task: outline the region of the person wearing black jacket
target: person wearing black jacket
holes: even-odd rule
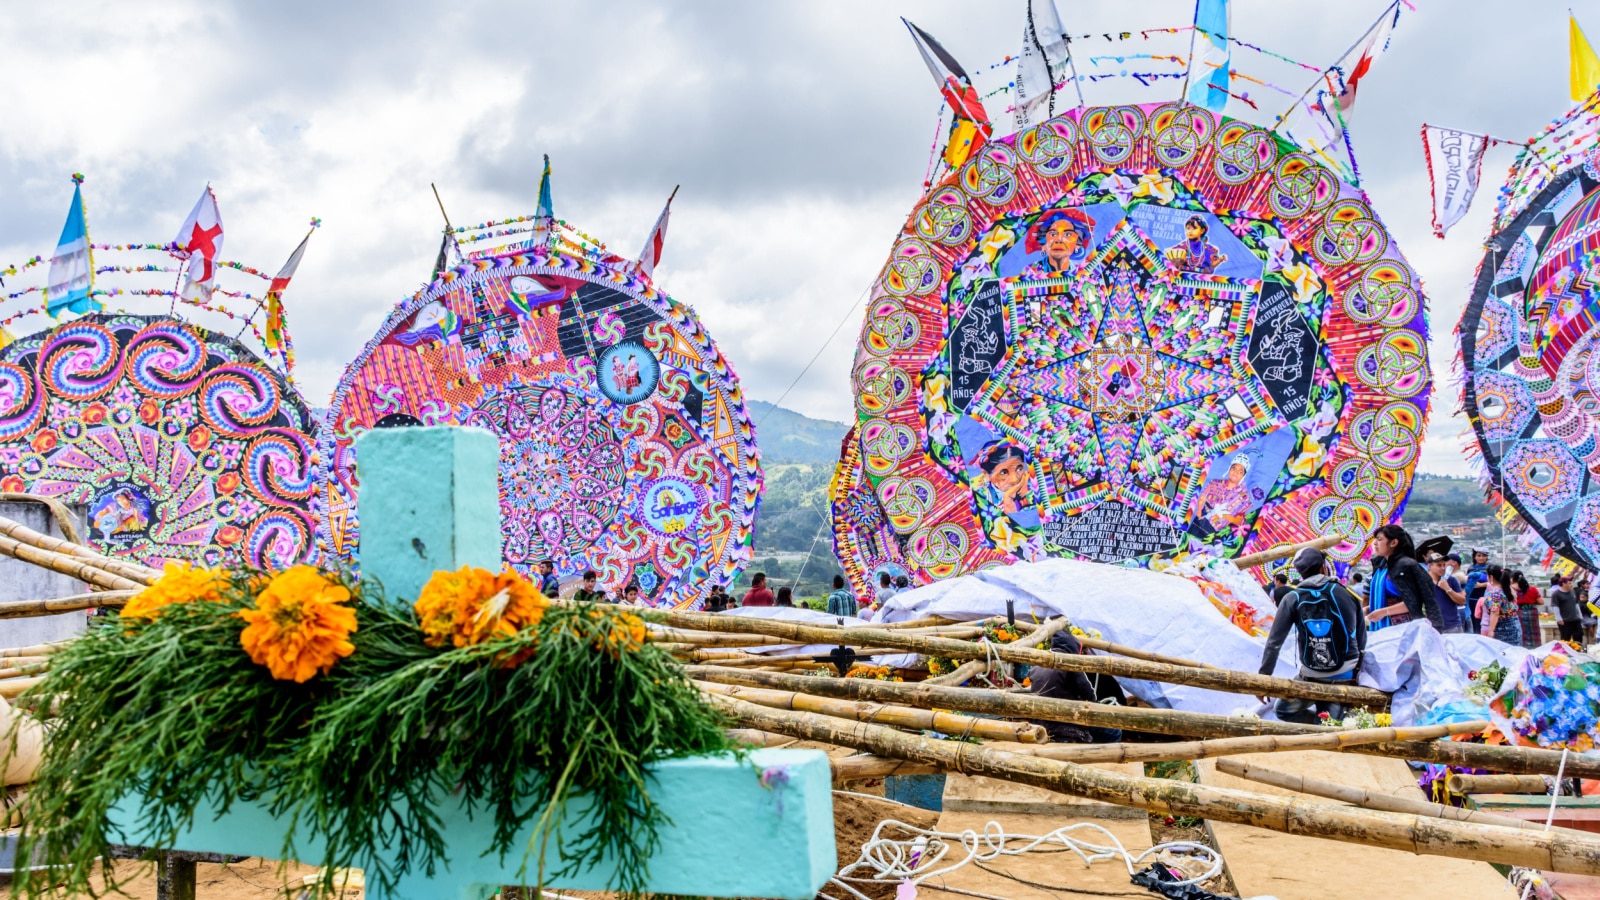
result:
[[[1433,579],[1416,559],[1415,545],[1409,533],[1399,526],[1390,524],[1377,528],[1371,540],[1371,548],[1373,572],[1367,619],[1373,630],[1425,617],[1438,632],[1446,628],[1435,596]]]
[[[1096,677],[1110,683],[1102,686],[1102,691],[1097,692],[1095,684],[1082,672],[1060,670],[1036,666],[1028,672],[1032,693],[1044,697],[1097,702],[1105,696],[1120,697],[1120,689],[1109,675]],[[1122,740],[1122,730],[1083,726],[1068,723],[1040,721],[1053,742],[1090,743],[1114,743]],[[1075,654],[1084,652],[1082,646],[1074,636],[1064,630],[1051,636],[1050,650],[1056,653]]]
[[[1292,628],[1306,628],[1301,620],[1299,603],[1301,592],[1319,591],[1325,584],[1331,584],[1343,626],[1355,643],[1355,652],[1338,667],[1325,671],[1310,668],[1305,659],[1301,660],[1297,680],[1337,684],[1353,684],[1359,670],[1367,639],[1360,601],[1344,585],[1332,580],[1328,570],[1326,555],[1319,549],[1308,547],[1301,549],[1293,559],[1293,566],[1302,577],[1296,589],[1288,593],[1278,607],[1263,653],[1260,675],[1273,675],[1282,647]],[[1327,711],[1331,718],[1342,718],[1342,705],[1334,703],[1323,704],[1320,709],[1317,702],[1285,697],[1277,702],[1276,713],[1281,720],[1316,724],[1318,711]],[[1264,703],[1270,698],[1262,697]]]

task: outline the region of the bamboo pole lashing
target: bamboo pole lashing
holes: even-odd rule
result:
[[[1463,822],[1544,832],[1544,824],[1507,816],[1431,802],[1274,770],[1238,760],[1223,758],[1215,762],[1218,771],[1243,779],[1315,796],[1346,802],[1364,808],[1397,813],[1423,815]],[[1557,827],[1550,830],[1592,836],[1587,832]]]
[[[139,592],[134,590],[107,590],[98,592],[49,599],[0,602],[0,619],[34,617],[97,608],[114,608],[122,606]]]
[[[1453,773],[1447,778],[1447,789],[1456,794],[1548,794],[1550,785],[1542,776],[1532,775],[1480,775]]]
[[[10,537],[0,536],[0,554],[15,558],[108,590],[141,590],[145,585],[96,567],[83,559],[46,550],[20,542]]]
[[[1173,710],[1115,706],[995,690],[850,679],[815,678],[705,666],[688,666],[685,671],[695,680],[798,691],[840,699],[892,702],[922,708],[937,708],[1009,717],[1193,737],[1223,737],[1336,733],[1336,728]],[[1354,746],[1351,752],[1502,772],[1556,775],[1564,755],[1555,751],[1454,741],[1399,742]],[[1600,780],[1600,758],[1570,754],[1565,763],[1567,776]]]
[[[1132,659],[1056,653],[1004,644],[976,643],[950,639],[904,636],[883,629],[850,629],[848,641],[862,647],[869,643],[894,650],[965,659],[996,657],[1005,661],[1075,671],[1179,684],[1224,692],[1340,702],[1348,705],[1382,709],[1387,707],[1388,695],[1375,689],[1283,679],[1243,672],[1191,668]],[[668,612],[665,620],[674,626],[764,634],[792,639],[804,644],[829,642],[832,631],[790,622],[694,613]]]
[[[96,567],[144,585],[152,584],[161,572],[149,567],[113,558],[76,542],[59,539],[37,531],[8,518],[0,516],[0,533],[15,540],[41,549],[82,560]]]
[[[934,731],[960,738],[974,737],[987,740],[1003,740],[1023,744],[1042,744],[1050,740],[1044,728],[1034,723],[989,719],[896,706],[835,700],[797,693],[703,683],[696,686],[708,694],[736,697],[747,702],[779,709],[806,711],[843,719],[874,722],[899,727]]]
[[[1544,871],[1600,875],[1600,839],[1395,813],[1332,805],[1172,780],[1140,777],[1070,763],[995,750],[964,742],[934,741],[869,723],[838,723],[824,716],[765,708],[727,697],[712,695],[732,719],[743,726],[862,749],[881,756],[946,766],[962,773],[1000,778],[1094,800],[1175,815],[1186,815],[1253,826],[1297,835],[1326,838],[1418,853],[1537,868]]]

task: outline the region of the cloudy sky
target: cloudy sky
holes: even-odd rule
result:
[[[533,212],[542,153],[552,156],[556,212],[631,257],[675,184],[681,186],[658,282],[698,310],[752,395],[824,418],[850,415],[848,375],[863,294],[922,188],[940,100],[898,17],[905,14],[941,40],[989,90],[1010,77],[1001,60],[1019,50],[1024,1],[790,0],[659,3],[298,2],[242,3],[154,0],[149,3],[5,4],[0,25],[11,37],[0,63],[0,265],[51,253],[68,204],[71,172],[83,172],[93,240],[100,242],[168,242],[205,183],[213,184],[227,225],[225,256],[273,272],[317,215],[323,222],[287,298],[303,390],[324,405],[343,368],[388,312],[428,276],[442,222],[428,184],[436,183],[456,224]],[[1422,462],[1426,471],[1463,474],[1449,344],[1511,150],[1496,150],[1485,169],[1486,194],[1446,242],[1430,236],[1428,186],[1417,130],[1424,121],[1522,139],[1567,109],[1565,5],[1544,1],[1416,0],[1362,93],[1351,127],[1366,188],[1430,291],[1437,404]],[[1333,62],[1389,1],[1235,0],[1235,35],[1318,67]],[[1132,31],[1189,24],[1193,0],[1058,0],[1069,33]],[[1120,77],[1085,86],[1090,104],[1175,98],[1173,80],[1147,89]],[[1299,91],[1310,73],[1241,51],[1238,66]],[[1173,51],[1172,38],[1079,44],[1079,56]],[[1083,72],[1174,70],[1148,61],[1101,59]],[[1258,87],[1259,115],[1235,103],[1229,112],[1260,121],[1289,99]],[[1587,0],[1577,14],[1600,34],[1600,3]],[[97,264],[153,261],[100,253]],[[790,386],[841,323],[807,376]],[[170,288],[169,275],[139,285]],[[998,98],[991,117],[1010,122]]]

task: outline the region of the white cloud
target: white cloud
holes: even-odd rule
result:
[[[632,255],[674,183],[682,185],[659,279],[673,295],[695,307],[756,398],[777,400],[871,281],[920,189],[939,100],[897,17],[905,8],[885,2],[525,3],[208,3],[168,0],[160,3],[12,4],[0,9],[0,27],[13,37],[0,61],[0,193],[10,213],[0,225],[0,262],[49,252],[67,204],[70,172],[82,170],[95,240],[166,242],[206,181],[215,185],[228,228],[226,255],[273,272],[294,246],[312,214],[325,219],[287,300],[305,389],[313,403],[324,403],[341,371],[389,310],[429,275],[441,225],[428,183],[436,182],[457,224],[527,213],[533,209],[541,153],[552,154],[558,213]],[[1368,191],[1430,292],[1436,389],[1423,469],[1461,472],[1452,339],[1507,157],[1491,157],[1477,209],[1444,243],[1432,238],[1418,128],[1425,121],[1520,138],[1565,109],[1565,24],[1560,10],[1467,1],[1416,4],[1363,88],[1352,126]],[[1317,5],[1235,0],[1238,36],[1320,67],[1355,39],[1388,0]],[[988,3],[920,2],[909,13],[992,88],[1008,74],[988,67],[1018,50],[1023,2]],[[784,404],[822,418],[849,417],[848,370],[861,313],[858,307]],[[1190,0],[1128,3],[1061,3],[1069,31],[1095,33],[1188,24]],[[1184,50],[1183,34],[1080,43],[1080,57]],[[1310,77],[1297,67],[1239,50],[1235,63],[1296,93]],[[1171,80],[1146,89],[1116,80],[1085,87],[1090,103],[1176,96]],[[1258,85],[1263,118],[1291,98]],[[1097,73],[1148,65],[1132,58],[1100,61]]]

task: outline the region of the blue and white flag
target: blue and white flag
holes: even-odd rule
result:
[[[99,310],[101,305],[91,298],[93,267],[80,186],[75,184],[71,207],[55,252],[52,257],[46,291],[46,312],[57,318],[64,311],[82,314]]]
[[[1231,79],[1230,64],[1231,9],[1229,0],[1197,0],[1194,24],[1195,31],[1194,50],[1190,63],[1188,102],[1215,112],[1221,112],[1227,104]]]

